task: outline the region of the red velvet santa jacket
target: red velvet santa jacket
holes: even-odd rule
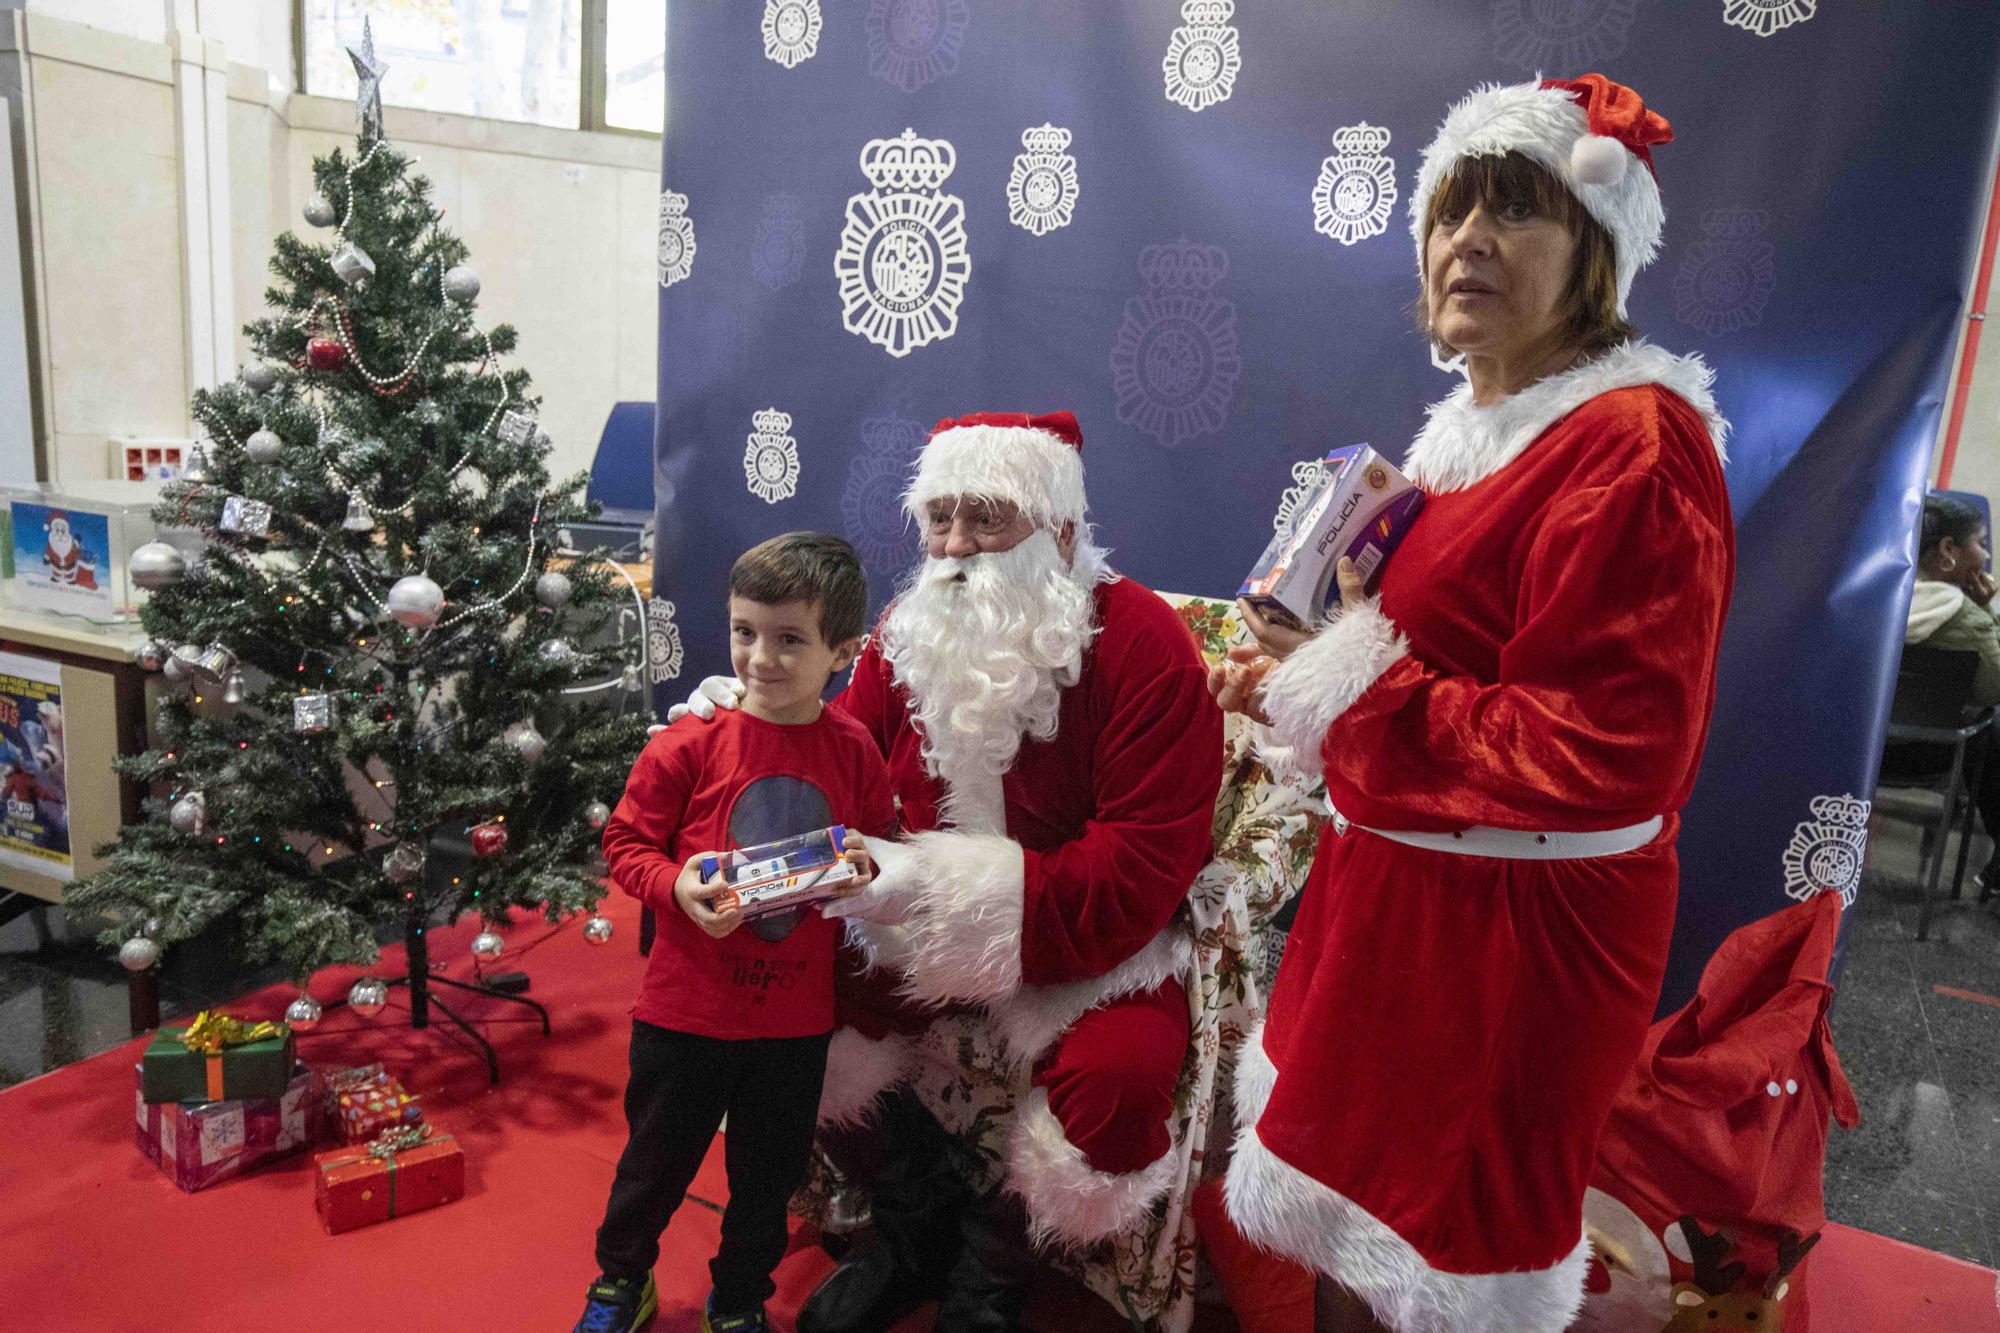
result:
[[[877,962],[901,974],[904,994],[926,1002],[1010,1000],[1029,987],[1042,1002],[994,1007],[1005,1037],[1017,1055],[1037,1050],[1086,1009],[1116,995],[1146,990],[1187,971],[1192,951],[1185,930],[1169,926],[1199,871],[1212,854],[1211,818],[1221,776],[1222,718],[1206,691],[1204,663],[1184,623],[1159,596],[1127,577],[1094,588],[1098,633],[1084,655],[1078,682],[1063,692],[1054,739],[1024,742],[997,795],[954,786],[928,772],[906,694],[874,641],[863,653],[837,705],[862,723],[882,747],[922,874],[914,916],[901,927],[862,926],[856,931]],[[961,824],[994,832],[946,830],[941,809],[949,792]]]

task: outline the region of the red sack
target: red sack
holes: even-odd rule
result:
[[[1823,1170],[1829,1115],[1848,1129],[1860,1123],[1858,1107],[1833,1047],[1825,1016],[1833,993],[1826,979],[1840,923],[1841,896],[1826,892],[1733,932],[1707,965],[1695,996],[1683,1009],[1655,1024],[1606,1124],[1584,1213],[1593,1253],[1582,1316],[1573,1328],[1598,1333],[1680,1333],[1689,1329],[1799,1333],[1807,1327],[1802,1262],[1824,1225]]]

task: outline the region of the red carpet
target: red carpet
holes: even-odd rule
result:
[[[421,1333],[569,1329],[592,1271],[591,1244],[622,1139],[621,1094],[630,1003],[639,979],[636,904],[617,894],[606,901],[617,932],[607,947],[588,946],[574,922],[558,928],[523,918],[497,968],[527,970],[554,1023],[546,1040],[526,1009],[481,997],[445,998],[489,1035],[501,1054],[502,1083],[489,1090],[483,1059],[448,1021],[419,1032],[407,1028],[406,994],[392,989],[390,1009],[367,1021],[338,1008],[299,1044],[304,1058],[327,1067],[381,1060],[422,1098],[432,1121],[458,1135],[468,1155],[466,1198],[439,1209],[328,1237],[313,1212],[310,1156],[297,1155],[197,1194],[183,1194],[132,1147],[132,1067],[139,1041],[0,1094],[0,1327],[109,1332],[128,1330],[412,1330]],[[1812,1302],[1821,1328],[1849,1333],[2000,1329],[1992,1271],[1835,1226],[1811,1263]],[[663,1242],[661,1333],[692,1330],[707,1286],[705,1263],[717,1240],[717,1213],[690,1203]],[[1038,1293],[1034,1323],[1046,1333],[1087,1333],[1124,1327],[1106,1306],[1058,1289]],[[781,1330],[829,1261],[803,1236],[779,1270],[773,1322]],[[469,977],[471,923],[433,935],[432,951],[455,977]],[[276,987],[248,997],[231,1011],[252,1018],[279,1017],[291,993]],[[725,1197],[718,1153],[695,1186],[706,1201]],[[323,1001],[343,995],[353,973],[325,973],[313,988]],[[928,1326],[921,1316],[899,1333]],[[379,970],[394,971],[400,949]]]

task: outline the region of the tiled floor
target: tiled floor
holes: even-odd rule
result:
[[[1926,942],[1915,939],[1919,908],[1918,838],[1912,825],[1878,818],[1848,940],[1848,952],[1830,1017],[1837,1048],[1861,1106],[1863,1124],[1851,1134],[1834,1127],[1827,1152],[1826,1201],[1829,1218],[1991,1266],[2000,1252],[2000,899],[1980,907],[1969,871],[1963,902],[1939,904]],[[1982,839],[1971,864],[1976,869],[1986,848]]]

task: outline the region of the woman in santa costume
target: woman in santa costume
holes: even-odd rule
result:
[[[1211,678],[1223,701],[1266,722],[1267,759],[1323,774],[1335,816],[1321,844],[1262,1029],[1249,1038],[1238,1068],[1239,1137],[1227,1180],[1229,1212],[1244,1234],[1322,1273],[1320,1327],[1427,1333],[1560,1331],[1577,1312],[1587,1257],[1580,1211],[1598,1136],[1655,1009],[1667,956],[1677,892],[1676,815],[1693,785],[1712,708],[1717,650],[1733,577],[1733,532],[1722,469],[1725,434],[1702,363],[1643,343],[1625,318],[1630,282],[1659,249],[1664,214],[1650,154],[1672,131],[1632,90],[1593,76],[1478,90],[1454,107],[1425,155],[1411,205],[1426,330],[1441,354],[1461,357],[1468,382],[1432,408],[1406,467],[1430,498],[1371,597],[1344,561],[1339,614],[1308,637],[1248,616],[1265,652]]]

